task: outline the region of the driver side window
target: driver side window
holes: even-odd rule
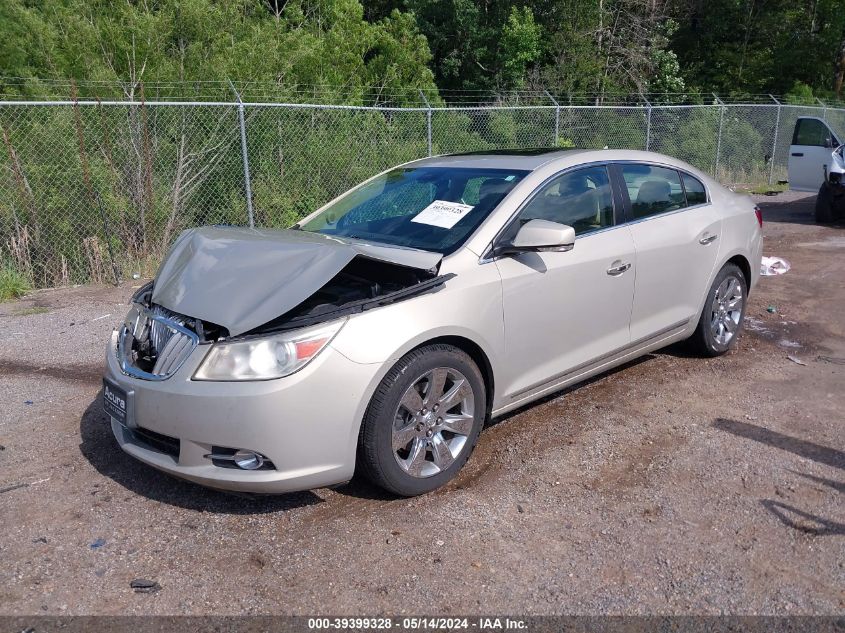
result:
[[[797,123],[794,131],[792,145],[806,146],[831,147],[838,145],[838,141],[825,124],[821,121],[811,118],[800,118]]]
[[[574,227],[577,236],[609,226],[613,225],[613,196],[606,166],[597,166],[566,173],[554,179],[539,190],[520,213],[518,227],[533,219],[543,219]]]

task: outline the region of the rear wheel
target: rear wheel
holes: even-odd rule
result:
[[[828,182],[824,182],[821,187],[817,196],[815,207],[815,218],[817,223],[831,223],[834,219],[833,209],[834,201],[834,197],[832,193]]]
[[[486,413],[486,391],[480,370],[466,353],[450,345],[434,344],[414,350],[397,362],[380,384],[368,407],[359,437],[358,462],[362,470],[374,483],[398,495],[411,496],[426,493],[443,485],[455,476],[467,460],[478,438]]]
[[[695,350],[705,356],[714,357],[726,353],[735,343],[743,322],[747,297],[747,282],[743,273],[736,265],[729,263],[720,270],[708,292],[698,325],[690,341]]]

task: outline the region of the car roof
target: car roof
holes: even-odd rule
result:
[[[407,166],[423,167],[484,168],[534,171],[550,163],[556,163],[562,168],[577,165],[581,163],[630,161],[662,164],[681,169],[709,182],[715,182],[705,173],[682,160],[656,152],[626,149],[570,149],[539,148],[533,149],[489,150],[443,155],[420,159],[407,164]]]
[[[453,167],[507,169],[514,169],[531,171],[554,160],[590,151],[589,150],[575,149],[533,148],[535,149],[489,150],[450,154],[421,159],[412,163],[415,166],[438,167]]]

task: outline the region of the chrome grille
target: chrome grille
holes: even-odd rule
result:
[[[151,317],[161,317],[167,320],[163,322],[157,319],[151,320],[149,338],[153,348],[160,356],[175,331],[167,326],[166,321],[174,322],[184,327],[186,320],[183,316],[166,309],[158,305],[153,305]]]
[[[153,371],[154,375],[169,375],[176,370],[192,351],[195,345],[194,340],[189,336],[181,332],[171,329],[166,326],[161,327],[167,330],[166,341],[162,349],[157,348],[158,354]],[[161,321],[155,320],[151,329],[151,333],[155,331],[156,325],[160,325]]]
[[[136,304],[131,312],[127,324],[120,333],[117,352],[121,367],[124,373],[141,379],[158,381],[167,379],[174,374],[197,346],[199,339],[197,335],[186,327],[187,317],[174,313],[159,306],[155,306],[150,310]],[[135,361],[136,355],[131,346],[136,336],[144,339],[148,338],[150,345],[155,352],[155,363],[151,372],[138,367]]]

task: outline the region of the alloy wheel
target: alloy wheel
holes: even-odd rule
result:
[[[739,328],[743,310],[744,296],[743,286],[735,276],[729,276],[722,281],[717,289],[711,305],[711,314],[710,327],[713,338],[718,345],[725,346],[731,342]]]
[[[449,468],[464,448],[474,425],[474,394],[469,382],[461,372],[453,368],[437,367],[417,378],[405,392],[395,412],[392,431],[392,446],[395,458],[402,470],[413,477],[424,478],[433,476]]]

